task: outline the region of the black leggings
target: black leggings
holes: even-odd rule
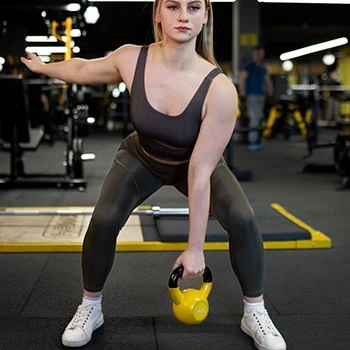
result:
[[[83,244],[82,265],[83,271],[84,289],[89,292],[98,292],[102,290],[114,262],[116,241],[119,232],[125,224],[133,210],[157,190],[164,185],[162,178],[149,170],[141,161],[124,149],[119,149],[114,162],[106,178],[92,216]],[[240,283],[243,295],[247,297],[257,297],[263,294],[264,274],[264,251],[262,238],[251,207],[239,183],[222,158],[215,169],[211,177],[211,187],[210,212],[228,233],[229,237],[229,250],[232,267]],[[187,177],[183,176],[179,181],[173,183],[173,186],[187,196]],[[169,168],[166,164],[157,167]]]

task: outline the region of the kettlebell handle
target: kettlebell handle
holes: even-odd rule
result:
[[[171,288],[177,288],[178,286],[178,281],[182,276],[184,269],[185,268],[181,265],[182,266],[177,267],[171,274],[169,278],[168,287]],[[212,283],[212,275],[211,271],[208,266],[206,266],[203,275],[203,283]]]

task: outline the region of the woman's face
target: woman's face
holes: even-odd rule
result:
[[[158,8],[155,18],[156,22],[160,24],[163,32],[163,35],[177,42],[185,42],[197,36],[201,31],[204,24],[207,23],[208,16],[208,12],[205,4],[205,0],[160,0],[161,2]]]

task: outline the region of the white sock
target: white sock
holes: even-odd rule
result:
[[[248,312],[253,311],[259,308],[263,308],[264,306],[264,300],[260,302],[252,303],[247,302],[244,300],[243,299],[244,303],[244,311]]]
[[[89,305],[93,304],[97,306],[100,305],[101,305],[102,300],[102,296],[98,297],[90,297],[83,295],[82,304],[84,305],[89,304]]]

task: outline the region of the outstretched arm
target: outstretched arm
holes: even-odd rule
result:
[[[238,106],[236,89],[230,80],[225,75],[220,75],[213,82],[208,94],[206,112],[196,144],[190,160],[188,178],[189,218],[189,231],[188,244],[186,250],[176,261],[174,268],[181,264],[184,265],[183,279],[194,277],[203,273],[205,268],[204,257],[204,245],[209,212],[210,194],[210,178],[232,135],[235,125]]]
[[[27,52],[27,58],[21,57],[21,61],[34,73],[43,74],[47,76],[61,80],[68,83],[87,84],[102,84],[115,83],[122,80],[120,69],[128,54],[135,49],[133,45],[125,45],[116,50],[112,53],[105,57],[93,59],[73,58],[69,60],[44,64],[35,54]]]

